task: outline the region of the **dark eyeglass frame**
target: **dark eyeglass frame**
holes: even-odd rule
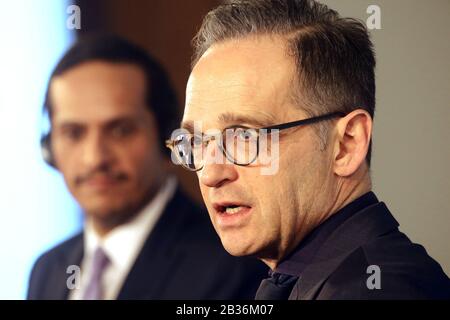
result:
[[[261,128],[249,128],[241,127],[247,130],[251,130],[252,129],[257,131],[256,143],[257,149],[256,156],[252,160],[245,164],[237,162],[233,157],[229,155],[225,148],[220,144],[219,147],[226,158],[231,162],[236,165],[243,166],[247,166],[254,162],[257,158],[259,154],[259,134],[260,130],[279,130],[279,131],[299,126],[308,125],[338,117],[344,117],[346,114],[343,112],[334,112],[322,115],[305,119],[284,123]],[[175,149],[177,141],[169,139],[165,141],[167,147],[173,152],[175,152],[177,158],[182,166],[190,171],[196,172],[203,169],[204,165],[197,169],[193,169],[184,164],[182,160],[174,149]],[[213,137],[209,137],[202,143],[208,143],[215,138]],[[225,131],[232,128],[227,128],[222,131],[222,136]]]

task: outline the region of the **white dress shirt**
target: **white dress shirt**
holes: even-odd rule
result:
[[[90,279],[93,254],[100,245],[107,255],[110,261],[103,274],[102,279],[103,299],[116,299],[130,270],[141,250],[145,242],[164,210],[169,200],[173,197],[177,183],[175,177],[169,177],[158,192],[151,202],[131,221],[115,228],[102,238],[97,234],[93,227],[92,223],[88,218],[85,224],[84,241],[84,256],[81,265],[81,281],[78,289],[74,289],[69,292],[69,299],[74,300],[81,300]]]

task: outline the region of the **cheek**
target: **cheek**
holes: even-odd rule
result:
[[[161,170],[161,165],[162,161],[161,156],[158,150],[153,146],[147,143],[136,143],[130,145],[123,149],[120,153],[120,166],[122,170],[127,171],[131,175],[138,179],[144,179],[153,173]]]
[[[292,159],[292,155],[289,157],[284,156],[280,158],[279,169],[275,175],[269,176],[260,175],[255,178],[255,182],[251,183],[254,194],[258,200],[258,205],[261,211],[261,215],[265,223],[270,223],[270,227],[274,229],[279,229],[284,224],[288,224],[292,222],[292,217],[297,213],[297,195],[302,179],[297,168],[299,162]]]
[[[267,231],[267,228],[273,228],[274,224],[278,225],[280,209],[280,200],[283,195],[278,184],[278,174],[274,176],[264,175],[260,175],[260,168],[256,167],[255,168],[245,167],[240,172],[240,184],[242,187],[242,192],[254,203],[257,213],[254,218],[254,222],[258,224],[258,228],[263,228]]]
[[[59,154],[53,153],[56,165],[57,170],[61,173],[66,183],[70,189],[74,185],[76,176],[81,173],[80,170],[81,167],[79,161],[79,157],[75,156],[74,152],[68,154]]]
[[[79,153],[78,148],[74,147],[70,148],[63,143],[54,142],[51,146],[52,157],[56,164],[58,170],[65,176],[69,174],[73,169],[77,167],[77,162],[79,158]]]

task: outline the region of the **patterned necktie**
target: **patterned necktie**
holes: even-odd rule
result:
[[[105,268],[109,265],[110,261],[105,253],[102,248],[98,247],[95,252],[93,258],[91,272],[91,276],[87,287],[83,295],[83,300],[99,300],[103,298],[102,277]]]
[[[295,284],[298,279],[298,277],[288,275],[275,272],[273,272],[270,278],[264,279],[261,283],[256,293],[255,300],[287,300]]]

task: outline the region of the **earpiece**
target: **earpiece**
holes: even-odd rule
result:
[[[45,162],[52,167],[56,169],[56,167],[53,156],[51,148],[51,140],[50,142],[51,137],[50,132],[46,134],[42,135],[40,142],[42,156]]]

